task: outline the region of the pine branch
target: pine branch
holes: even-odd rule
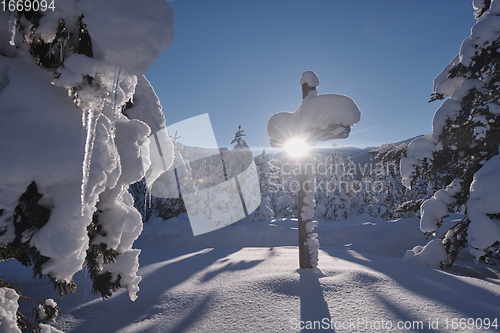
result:
[[[39,325],[41,323],[45,323],[51,320],[56,318],[62,311],[57,305],[55,307],[47,304],[47,300],[43,301],[38,299],[31,298],[24,295],[20,292],[18,288],[15,288],[13,283],[8,282],[4,282],[3,278],[0,278],[0,287],[8,288],[14,290],[20,299],[23,299],[29,301],[33,309],[33,313],[37,322],[36,324],[31,322],[18,310],[16,311],[17,323],[19,327],[23,330],[27,330],[31,333],[38,333],[42,330]],[[46,316],[45,318],[40,318],[39,313],[40,305],[42,307]],[[39,303],[38,308],[35,303]]]

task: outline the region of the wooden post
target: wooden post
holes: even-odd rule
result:
[[[310,86],[306,83],[305,82],[302,86],[303,99],[304,98],[309,94],[309,91],[314,90],[316,90],[316,87],[308,87]]]
[[[299,189],[298,196],[298,230],[299,252],[299,268],[312,268],[310,261],[310,256],[308,246],[306,242],[308,237],[307,232],[305,226],[307,221],[302,218],[302,208],[304,205],[304,199],[306,195],[306,191],[309,191],[313,189],[305,188],[308,177],[307,178],[306,162],[303,157],[300,161]],[[305,98],[308,94],[311,89],[306,82],[302,86],[303,98]]]
[[[303,219],[302,214],[302,208],[304,205],[304,199],[306,195],[306,191],[310,191],[311,189],[305,188],[308,177],[307,176],[306,163],[302,160],[300,164],[301,172],[299,176],[299,184],[300,188],[298,194],[298,230],[299,252],[299,268],[312,268],[310,261],[310,256],[308,246],[306,242],[308,237],[306,229],[306,222],[309,222]]]

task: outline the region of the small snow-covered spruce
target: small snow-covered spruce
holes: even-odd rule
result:
[[[0,276],[0,308],[3,307],[8,305],[3,303],[11,303],[11,312],[15,312],[15,321],[11,324],[18,327],[9,327],[2,324],[0,325],[0,329],[6,329],[6,332],[16,332],[17,328],[22,330],[17,332],[23,332],[38,333],[43,331],[44,326],[51,329],[54,332],[61,332],[46,324],[57,318],[62,311],[54,300],[50,298],[43,300],[34,299],[24,295],[11,283],[5,281]],[[18,310],[18,303],[23,301],[26,301],[30,303],[32,307],[32,312],[35,319],[34,323],[30,322],[27,317]],[[8,299],[12,302],[2,302],[4,299]],[[2,318],[4,321],[6,318]]]
[[[250,148],[243,138],[244,134],[243,135],[244,130],[241,129],[241,125],[239,125],[238,130],[235,134],[234,138],[230,143],[235,145],[232,150],[222,154],[223,156],[224,162],[223,166],[225,177],[230,178],[235,177],[244,171],[250,166],[256,168],[252,152]]]
[[[239,125],[239,128],[235,135],[234,139],[231,142],[231,144],[236,144],[236,146],[246,146],[246,142],[243,140],[243,136],[246,136],[246,134],[242,133],[245,131],[241,129],[241,125]]]
[[[500,204],[497,199],[498,193],[495,187],[500,176],[500,169],[497,162],[500,142],[500,52],[500,28],[498,24],[500,17],[500,1],[473,1],[477,22],[471,30],[471,36],[465,39],[460,48],[460,52],[434,81],[434,100],[448,97],[434,114],[432,134],[414,140],[408,147],[407,157],[401,160],[401,167],[403,182],[406,186],[420,176],[435,180],[438,176],[440,181],[449,184],[447,188],[439,191],[421,206],[421,210],[430,212],[431,219],[421,219],[421,228],[427,234],[434,233],[443,217],[458,207],[467,205],[465,218],[443,235],[441,239],[448,254],[448,259],[441,264],[447,266],[452,265],[460,250],[470,245],[472,254],[477,261],[492,263],[498,262],[498,251],[500,243],[500,229],[497,218],[500,213]],[[427,158],[427,165],[421,162]]]

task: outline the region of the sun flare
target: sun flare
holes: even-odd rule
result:
[[[302,157],[307,154],[310,148],[306,141],[303,139],[299,138],[295,138],[290,140],[285,144],[284,148],[287,153],[294,157]]]

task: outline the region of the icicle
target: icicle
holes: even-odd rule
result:
[[[49,45],[49,49],[46,55],[46,58],[47,56],[50,60],[54,54],[54,47],[53,45]]]
[[[85,292],[85,303],[87,300],[87,270],[85,266],[84,269],[84,276]]]
[[[96,131],[96,127],[97,121],[99,117],[100,112],[97,110],[90,109],[88,114],[87,129],[87,133],[85,145],[85,151],[84,158],[82,166],[82,173],[81,196],[81,216],[85,216],[84,215],[86,200],[86,192],[88,183],[91,161]]]
[[[62,63],[64,60],[64,43],[65,43],[61,38],[58,43],[59,43],[60,52],[59,59]]]
[[[148,212],[148,206],[150,209],[151,205],[151,196],[152,198],[151,192],[152,186],[148,187],[149,186],[145,186],[145,190],[144,209],[144,214],[143,218],[144,220],[143,222],[147,221],[149,219]]]
[[[151,191],[152,193],[151,189],[152,191],[152,186],[148,188],[148,207],[152,208],[151,207],[152,203],[152,195]]]
[[[119,78],[121,71],[121,66],[115,66],[115,70],[113,82],[113,87],[111,97],[111,119],[110,117],[111,123],[111,135],[114,141],[115,133],[115,111],[117,95],[118,86],[119,82]]]
[[[70,35],[68,32],[66,39],[64,41],[64,50],[67,51],[69,47],[70,43]],[[64,62],[65,55],[66,51],[63,55],[63,59],[62,57],[61,61]]]
[[[144,218],[148,217],[147,216],[148,201],[149,193],[149,187],[146,186],[145,189],[144,206]]]
[[[13,10],[15,11],[11,11],[10,17],[9,24],[11,35],[10,46],[15,46],[16,27],[17,25],[17,9]]]
[[[87,125],[86,120],[87,114],[87,110],[82,108],[82,124],[81,143],[81,147],[85,147],[85,143],[87,130]]]

